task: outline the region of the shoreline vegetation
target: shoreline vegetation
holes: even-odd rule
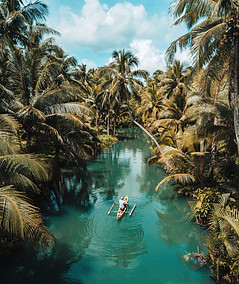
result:
[[[218,282],[239,283],[239,156],[239,124],[238,101],[239,79],[239,8],[236,1],[197,1],[175,0],[170,7],[170,13],[176,18],[175,25],[184,22],[188,26],[189,32],[173,42],[167,50],[168,67],[166,71],[157,70],[151,75],[145,70],[138,70],[138,59],[128,50],[113,51],[111,64],[105,66],[88,70],[86,65],[78,63],[75,58],[66,54],[63,49],[56,45],[53,38],[60,34],[44,24],[48,11],[47,5],[40,1],[33,1],[26,5],[22,1],[2,0],[0,6],[1,10],[0,21],[0,155],[0,200],[1,234],[0,255],[6,255],[25,239],[30,239],[41,249],[54,246],[56,240],[48,228],[44,226],[39,206],[39,199],[52,197],[59,207],[64,201],[64,179],[61,170],[71,166],[77,167],[83,180],[86,169],[86,161],[103,149],[118,141],[116,129],[138,125],[152,140],[152,156],[148,161],[149,166],[155,163],[163,164],[168,175],[165,179],[159,182],[155,190],[164,190],[164,183],[174,179],[177,192],[191,198],[188,203],[192,211],[192,216],[198,224],[207,228],[206,244],[208,252],[208,260],[214,279]],[[192,67],[174,59],[176,51],[184,48],[188,49],[192,57]],[[81,197],[87,199],[87,193]]]

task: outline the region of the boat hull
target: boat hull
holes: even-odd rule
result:
[[[117,220],[120,220],[123,216],[125,213],[127,209],[127,205],[124,210],[122,210],[119,208],[117,212],[117,217],[116,215]]]

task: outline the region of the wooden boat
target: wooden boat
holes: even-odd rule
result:
[[[136,205],[135,203],[128,203],[128,196],[127,196],[123,199],[129,204],[133,204],[133,207],[131,211],[130,212],[127,212],[127,208],[128,206],[125,207],[124,210],[121,210],[120,207],[117,211],[113,211],[111,210],[115,207],[113,206],[117,203],[114,202],[111,207],[109,211],[108,212],[109,215],[111,212],[116,212],[117,214],[116,216],[117,220],[120,220],[126,212],[127,213],[130,215],[128,216],[131,216],[135,209]]]
[[[123,216],[125,213],[127,209],[127,204],[124,209],[125,210],[123,210],[119,208],[117,212],[116,218],[118,219],[116,220],[120,220]],[[124,202],[125,200],[128,204],[128,199],[127,195],[124,199]]]
[[[127,206],[125,206],[124,210],[122,210],[119,208],[117,212],[116,218],[118,219],[116,220],[120,220],[123,216],[125,213],[127,209]]]

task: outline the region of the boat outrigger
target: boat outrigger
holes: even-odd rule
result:
[[[129,214],[130,217],[133,213],[135,209],[136,205],[136,203],[128,203],[128,197],[125,197],[124,200],[125,202],[126,200],[127,204],[124,208],[123,211],[120,207],[117,211],[113,211],[111,210],[115,207],[113,206],[117,203],[114,202],[111,207],[109,211],[108,210],[108,214],[112,213],[113,212],[117,213],[116,217],[118,221],[119,220],[123,217],[123,216],[125,213]],[[132,204],[134,205],[131,211],[130,212],[128,211],[127,213],[128,204]]]

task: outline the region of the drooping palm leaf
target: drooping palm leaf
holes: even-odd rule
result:
[[[12,186],[6,186],[0,188],[0,209],[1,229],[7,231],[11,234],[18,236],[24,239],[27,238],[31,239],[35,242],[40,244],[49,246],[54,243],[55,239],[51,232],[43,225],[41,217],[38,208],[30,204],[28,199],[21,193],[16,191]]]
[[[171,180],[172,179],[181,183],[187,184],[188,183],[192,183],[196,181],[195,177],[189,174],[183,173],[179,173],[181,174],[176,174],[170,175],[165,178],[156,186],[155,191],[158,191],[158,189],[162,184]]]

